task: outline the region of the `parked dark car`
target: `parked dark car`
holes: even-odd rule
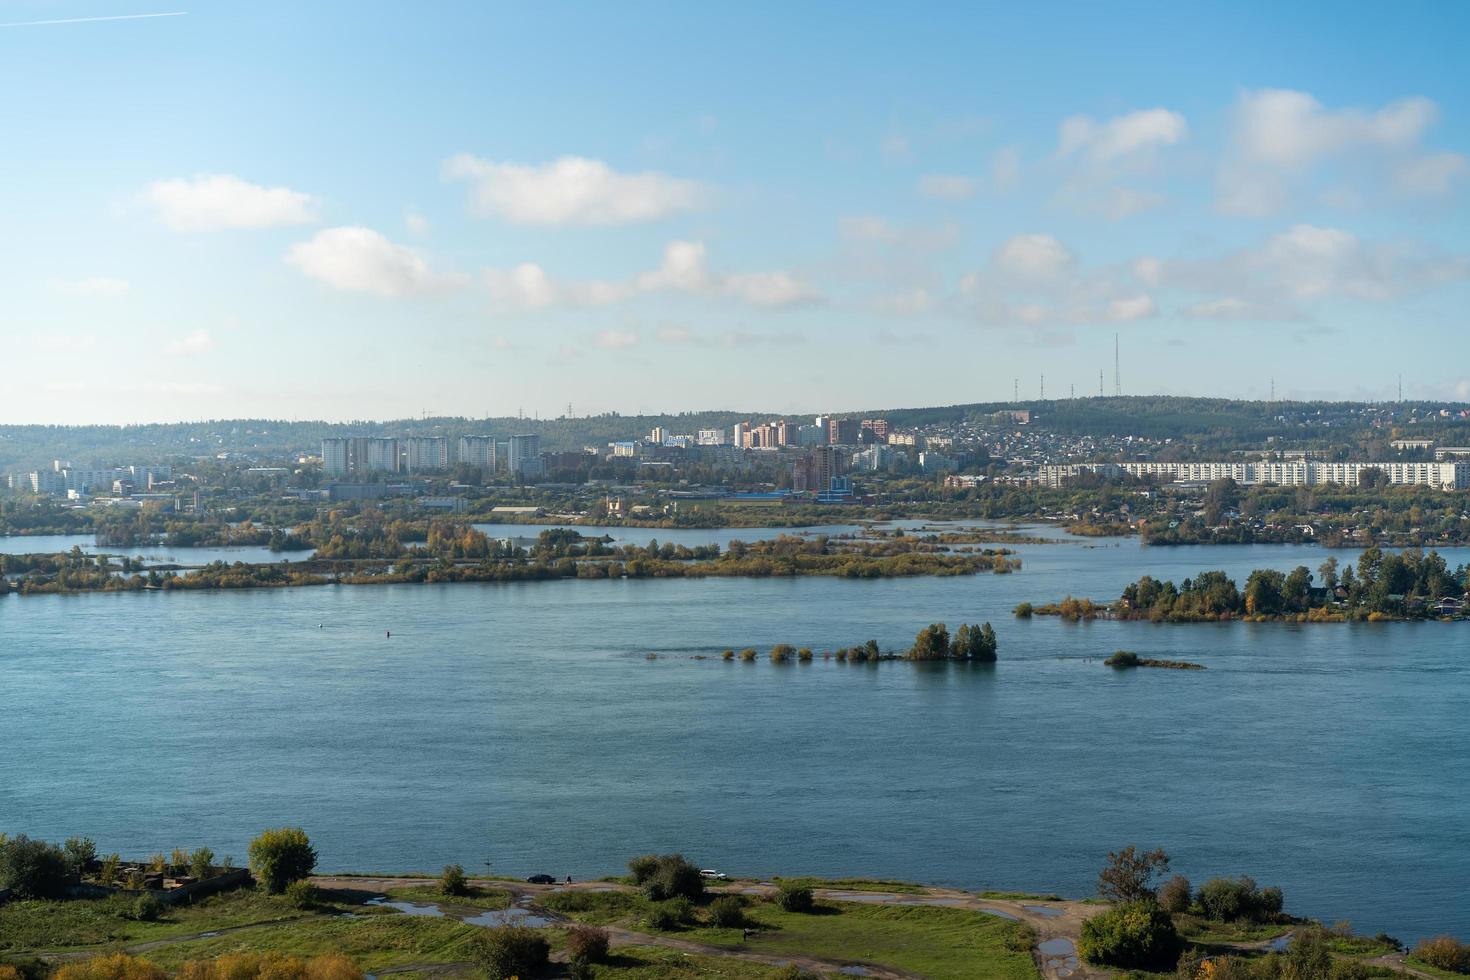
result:
[[[538,874],[530,876],[526,879],[528,883],[539,884],[555,884],[557,879],[552,876],[545,874]]]

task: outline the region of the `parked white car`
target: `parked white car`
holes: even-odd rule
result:
[[[703,869],[699,872],[701,877],[706,879],[721,880],[721,881],[728,880],[728,876],[724,873],[713,869]]]

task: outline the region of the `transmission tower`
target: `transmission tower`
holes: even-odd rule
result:
[[[1115,397],[1121,397],[1120,351],[1119,342],[1119,335],[1115,332]]]

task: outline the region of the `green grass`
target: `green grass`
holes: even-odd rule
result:
[[[1276,938],[1292,930],[1292,924],[1259,924],[1244,920],[1228,922],[1187,914],[1174,915],[1175,926],[1181,935],[1188,941],[1203,945],[1223,943],[1242,943],[1261,942]]]
[[[484,930],[447,918],[400,915],[374,915],[310,919],[244,930],[212,938],[192,940],[148,950],[142,955],[168,970],[177,969],[184,961],[211,958],[233,953],[273,951],[305,957],[337,952],[349,956],[369,973],[396,966],[462,962],[472,960],[471,943]]]
[[[1445,980],[1463,980],[1466,975],[1442,969],[1428,964],[1410,955],[1406,960],[1406,963],[1423,972]]]
[[[975,977],[1014,980],[1038,977],[1029,951],[1035,934],[1028,927],[978,912],[953,908],[870,905],[854,903],[820,904],[814,914],[786,913],[773,904],[760,903],[747,908],[747,918],[757,932],[745,941],[740,930],[699,927],[680,932],[681,937],[713,945],[779,955],[805,954],[841,961],[862,961],[887,966],[938,980],[964,980]]]
[[[1065,900],[1060,896],[1053,894],[1039,894],[1023,892],[1005,891],[981,891],[976,896],[982,899],[1025,902],[1057,902]]]
[[[205,931],[214,931],[253,923],[302,918],[313,913],[299,911],[282,898],[251,889],[242,889],[206,898],[192,905],[166,907],[158,921],[140,922],[126,918],[137,898],[123,896],[55,902],[31,901],[9,903],[0,907],[0,951],[13,952],[134,943]]]
[[[646,946],[623,946],[614,950],[609,963],[595,965],[594,977],[618,980],[684,980],[688,978],[725,978],[729,980],[764,980],[776,972],[775,968],[756,963],[721,957],[690,954],[666,948]]]
[[[392,900],[416,903],[431,903],[451,906],[495,910],[503,909],[509,906],[511,897],[509,891],[471,886],[464,895],[447,896],[436,886],[409,886],[387,890],[387,894]]]
[[[770,879],[777,884],[788,884],[816,889],[907,894],[918,894],[926,891],[926,887],[909,882],[853,878],[825,879],[813,877],[782,878],[778,877]]]
[[[649,904],[635,892],[575,890],[544,894],[537,897],[536,904],[546,909],[560,913],[575,921],[597,925],[605,925],[640,914]]]

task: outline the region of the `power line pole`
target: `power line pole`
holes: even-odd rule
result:
[[[1019,379],[1015,378],[1013,381],[1013,402],[1019,403]]]
[[[1099,398],[1105,397],[1104,382],[1104,372],[1101,368],[1099,371]]]
[[[1045,400],[1044,371],[1040,376],[1040,396],[1039,400],[1043,401]]]
[[[1121,392],[1120,355],[1119,334],[1115,332],[1115,397],[1121,397]]]

